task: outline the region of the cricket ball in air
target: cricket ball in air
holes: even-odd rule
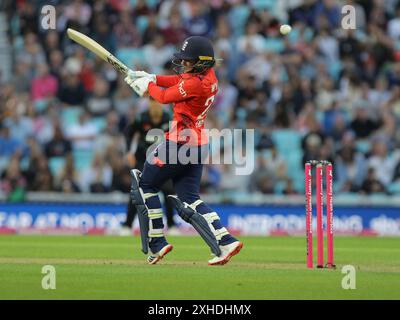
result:
[[[287,35],[291,30],[291,26],[286,24],[284,24],[280,26],[280,33],[283,35]]]

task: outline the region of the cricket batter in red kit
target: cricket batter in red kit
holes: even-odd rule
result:
[[[212,265],[224,265],[236,254],[241,250],[243,244],[231,235],[222,225],[218,214],[200,199],[199,192],[203,165],[208,153],[208,138],[204,130],[204,123],[209,109],[212,105],[218,90],[218,82],[213,68],[215,64],[214,51],[211,43],[207,38],[199,36],[192,36],[185,40],[179,53],[175,53],[173,62],[177,75],[167,76],[149,74],[143,71],[129,71],[125,80],[140,97],[147,94],[159,102],[165,104],[173,104],[173,121],[169,131],[165,136],[165,140],[159,144],[153,153],[147,157],[143,171],[131,170],[132,179],[131,196],[132,202],[137,208],[141,233],[142,251],[149,255],[147,260],[149,264],[155,264],[174,248],[167,241],[163,232],[162,208],[158,193],[165,180],[172,179],[177,195],[168,197],[182,219],[192,225],[210,248],[214,256],[207,264]]]

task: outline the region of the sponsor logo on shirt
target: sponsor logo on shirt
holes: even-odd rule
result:
[[[179,91],[184,98],[185,96],[186,98],[187,94],[183,87],[184,81],[182,81],[179,85],[178,90],[179,88]]]

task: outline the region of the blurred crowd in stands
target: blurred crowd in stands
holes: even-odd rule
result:
[[[95,192],[128,191],[130,180],[122,131],[149,104],[145,98],[138,98],[113,68],[67,38],[65,31],[67,27],[72,27],[92,37],[133,69],[166,74],[172,73],[170,59],[184,38],[190,35],[203,35],[213,40],[217,57],[224,60],[218,69],[219,93],[208,115],[207,128],[254,128],[256,169],[252,175],[240,176],[234,174],[234,165],[208,165],[203,174],[202,193],[229,192],[275,194],[300,194],[304,191],[303,163],[311,159],[331,160],[334,165],[335,192],[380,193],[393,194],[400,193],[400,62],[400,3],[396,0],[341,1],[337,0],[208,0],[105,0],[87,1],[77,0],[15,1],[3,0],[0,6],[1,22],[7,26],[0,35],[3,51],[10,54],[12,69],[1,65],[0,100],[1,117],[0,134],[0,189],[12,199],[19,200],[26,191]],[[41,8],[45,4],[55,5],[57,17],[55,30],[43,30]],[[356,29],[343,29],[341,8],[346,4],[354,6],[356,14]],[[281,36],[278,29],[282,23],[289,23],[293,29],[288,36]]]

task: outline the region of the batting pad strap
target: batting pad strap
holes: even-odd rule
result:
[[[203,216],[209,224],[210,223],[211,223],[216,220],[219,220],[220,218],[216,212],[210,212],[212,213],[203,214]]]
[[[220,219],[217,213],[216,212],[212,212],[210,213],[204,214],[203,216],[209,225],[215,237],[218,241],[225,235],[229,234],[229,233],[225,227],[223,227],[219,229],[215,229],[215,227],[211,224],[215,221]]]
[[[163,217],[163,213],[159,213],[151,214],[149,212],[148,216],[150,220],[152,220],[156,219],[161,218]]]
[[[153,219],[162,218],[163,214],[163,212],[161,208],[157,208],[155,209],[148,209],[148,215],[149,219]]]
[[[202,203],[204,202],[200,199],[197,200],[191,204],[190,203],[190,207],[194,210],[196,210],[196,207]]]
[[[222,240],[221,239],[224,235],[228,235],[229,234],[228,230],[224,227],[223,228],[216,230],[215,231],[215,235],[218,240]]]
[[[164,236],[163,229],[153,229],[151,226],[149,230],[148,236],[151,238],[163,237]]]
[[[151,197],[156,196],[157,196],[157,193],[144,193],[143,198],[144,196],[145,201],[146,200]]]

